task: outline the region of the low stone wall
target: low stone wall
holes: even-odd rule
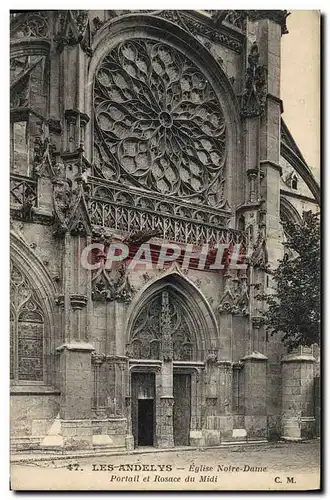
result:
[[[10,401],[10,428],[12,437],[21,437],[28,436],[41,437],[46,435],[57,415],[59,411],[60,401],[58,394],[16,394],[11,396]]]

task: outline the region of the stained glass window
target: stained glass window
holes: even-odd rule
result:
[[[42,382],[44,378],[44,318],[42,309],[37,299],[34,289],[26,278],[16,266],[12,263],[11,268],[11,314],[10,337],[10,376],[12,381],[19,382]]]

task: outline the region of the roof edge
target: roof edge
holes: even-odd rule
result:
[[[282,117],[281,119],[281,154],[292,166],[302,178],[306,184],[309,188],[318,204],[320,204],[320,187],[307,163],[302,154],[294,139]]]

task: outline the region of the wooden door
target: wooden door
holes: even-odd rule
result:
[[[189,446],[191,413],[191,374],[173,374],[173,394],[174,398],[173,417],[173,428],[174,442],[175,446]]]

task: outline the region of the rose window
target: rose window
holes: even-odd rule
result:
[[[117,181],[124,179],[134,184],[157,191],[163,194],[208,201],[211,195],[218,203],[223,181],[223,171],[226,154],[226,130],[224,118],[220,105],[210,84],[198,68],[176,49],[159,42],[143,40],[131,40],[120,44],[104,58],[97,72],[94,89],[95,118],[95,163],[103,177]]]

